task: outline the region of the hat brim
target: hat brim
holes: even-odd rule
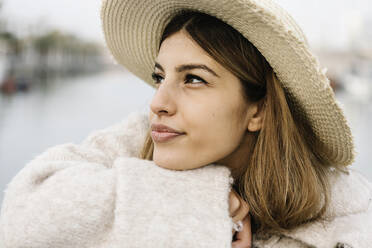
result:
[[[350,129],[341,107],[317,58],[311,53],[305,37],[301,29],[287,12],[270,0],[242,0],[236,1],[224,0],[104,0],[101,9],[102,26],[107,46],[118,63],[122,65],[149,85],[154,86],[151,74],[153,70],[161,36],[165,27],[174,15],[185,9],[199,11],[217,17],[237,30],[257,48],[270,64],[279,79],[289,98],[293,102],[295,114],[310,125],[316,137],[313,142],[319,153],[326,157],[331,164],[340,165],[349,165],[354,161],[355,155],[353,139]]]

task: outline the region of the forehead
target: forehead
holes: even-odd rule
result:
[[[163,49],[168,49],[168,48],[177,46],[177,48],[182,47],[195,50],[199,50],[203,51],[203,50],[191,37],[187,32],[187,31],[182,30],[176,32],[172,34],[163,41],[161,45],[160,50]]]
[[[206,64],[209,67],[213,67],[214,70],[221,70],[224,68],[216,61],[202,48],[184,31],[180,31],[173,34],[163,41],[160,48],[156,61],[164,67],[172,66],[176,66],[181,64],[190,63]]]

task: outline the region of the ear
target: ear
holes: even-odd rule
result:
[[[258,101],[260,102],[253,103],[249,106],[250,110],[249,108],[248,114],[249,116],[248,125],[247,127],[249,132],[255,132],[261,130],[263,123],[264,116],[266,103],[265,101]]]

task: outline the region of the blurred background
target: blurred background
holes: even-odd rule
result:
[[[66,0],[62,1],[50,0],[0,0],[0,206],[3,198],[3,192],[7,184],[25,164],[51,146],[68,142],[79,143],[92,131],[104,128],[125,118],[130,112],[138,110],[147,111],[154,90],[121,67],[115,64],[105,47],[99,16],[100,0]],[[337,98],[343,107],[353,133],[358,154],[353,167],[361,172],[372,182],[372,168],[369,164],[372,157],[372,71],[372,3],[368,0],[315,0],[309,1],[287,0],[275,0],[290,13],[303,29],[309,41],[312,50],[318,57],[322,65],[328,68],[327,74],[330,79]]]

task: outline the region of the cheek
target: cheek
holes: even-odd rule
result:
[[[228,108],[220,106],[213,109],[209,108],[205,110],[194,114],[193,117],[194,122],[190,122],[190,130],[186,150],[189,157],[199,161],[199,163],[209,164],[226,156],[232,152],[238,145],[244,132],[244,128],[236,124],[240,122],[232,118],[236,118]]]
[[[237,108],[233,104],[229,105],[210,101],[211,97],[208,101],[203,102],[199,101],[190,101],[186,104],[178,105],[177,113],[174,117],[182,126],[187,135],[169,144],[154,144],[154,161],[159,165],[164,168],[180,170],[198,168],[219,160],[233,152],[238,145],[244,132],[242,120],[238,120],[240,116],[236,114],[233,110]],[[200,104],[190,104],[190,102],[197,102]],[[211,99],[222,99],[217,97]]]

